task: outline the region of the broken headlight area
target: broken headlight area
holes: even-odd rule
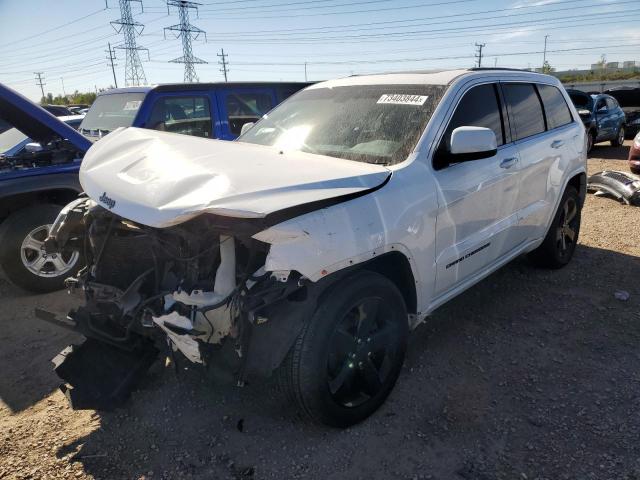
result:
[[[82,230],[86,266],[77,276],[67,280],[67,287],[84,297],[84,304],[69,313],[66,320],[58,320],[46,312],[37,312],[40,318],[80,332],[89,339],[83,345],[66,350],[56,360],[56,370],[67,385],[62,388],[76,408],[106,408],[120,404],[161,351],[171,357],[178,353],[193,363],[208,366],[224,364],[230,367],[239,382],[244,382],[246,358],[254,328],[269,321],[271,313],[283,302],[300,303],[304,298],[304,281],[297,273],[276,277],[263,270],[269,245],[253,239],[246,229],[229,227],[229,222],[206,214],[179,225],[161,229],[152,228],[123,219],[89,200],[74,205],[58,219],[49,242],[59,245]]]

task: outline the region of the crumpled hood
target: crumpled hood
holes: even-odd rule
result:
[[[392,173],[382,166],[293,151],[281,151],[272,147],[199,138],[177,134],[129,127],[116,130],[92,146],[84,157],[80,172],[80,181],[85,192],[94,200],[120,216],[153,227],[165,227],[181,223],[204,212],[238,218],[263,218],[274,212],[305,204],[363,192],[381,186]]]

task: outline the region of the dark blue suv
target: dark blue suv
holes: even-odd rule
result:
[[[80,125],[80,133],[16,92],[0,84],[0,118],[34,140],[31,148],[16,155],[0,153],[0,265],[10,281],[26,290],[44,292],[63,288],[64,279],[75,274],[82,265],[81,253],[83,248],[81,239],[72,239],[64,251],[51,254],[43,247],[51,226],[63,206],[69,203],[83,191],[78,179],[81,159],[93,142],[118,127],[140,127],[230,141],[238,137],[244,124],[255,122],[284,99],[308,85],[304,83],[205,83],[199,84],[180,84],[114,89],[99,95]]]
[[[160,130],[208,138],[227,140],[233,140],[239,136],[245,123],[253,123],[285,99],[308,85],[308,83],[238,83],[165,84],[151,87],[133,87],[110,90],[99,95],[85,117],[79,129],[82,134],[90,138],[98,138],[119,127],[137,127]]]
[[[594,144],[606,141],[610,141],[612,146],[621,146],[625,138],[625,130],[626,120],[625,113],[620,106],[615,98],[607,94],[590,95],[582,91],[569,89],[567,91],[577,110],[589,135],[587,136],[588,146],[588,152],[590,152]]]

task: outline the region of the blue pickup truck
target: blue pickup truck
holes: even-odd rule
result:
[[[44,242],[59,211],[82,192],[78,177],[81,159],[92,143],[116,128],[133,126],[216,139],[233,140],[241,133],[243,125],[254,122],[282,101],[308,85],[304,83],[220,83],[178,84],[112,89],[99,95],[76,131],[40,107],[9,88],[0,84],[0,118],[30,137],[34,143],[17,153],[0,152],[0,266],[9,280],[27,290],[35,292],[52,291],[64,287],[64,279],[76,273],[83,264],[81,239],[71,242],[65,251],[51,254],[44,249]]]

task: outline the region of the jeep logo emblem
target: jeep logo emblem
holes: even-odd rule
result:
[[[113,209],[114,205],[115,207],[116,202],[115,200],[107,196],[106,192],[102,192],[104,193],[99,197],[99,201],[105,204],[109,209]]]

